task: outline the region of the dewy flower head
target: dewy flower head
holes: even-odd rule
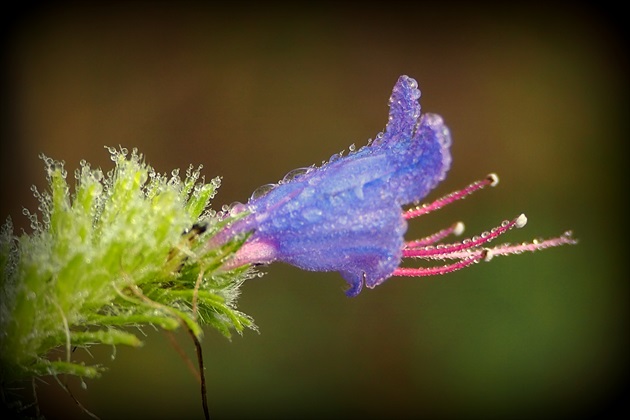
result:
[[[338,271],[350,285],[347,294],[353,297],[360,292],[363,284],[372,289],[392,276],[422,276],[442,274],[463,268],[482,259],[488,260],[494,255],[512,254],[575,242],[568,233],[558,238],[514,246],[504,245],[493,248],[485,247],[489,242],[512,228],[525,226],[526,218],[522,215],[474,238],[451,244],[436,244],[450,234],[461,234],[464,225],[458,223],[420,240],[405,242],[406,220],[440,208],[486,186],[495,186],[499,179],[493,174],[430,204],[403,211],[403,206],[420,201],[445,177],[451,162],[450,148],[451,142],[450,134],[441,117],[434,114],[421,114],[419,102],[420,92],[414,79],[402,75],[394,87],[390,100],[389,120],[385,130],[366,146],[356,151],[352,145],[347,156],[335,155],[320,167],[313,167],[292,171],[279,183],[254,193],[247,204],[234,206],[230,213],[248,212],[245,216],[227,227],[211,240],[212,244],[219,244],[237,235],[251,232],[251,236],[232,260],[226,263],[226,268],[280,261],[311,271]],[[402,258],[418,258],[430,260],[453,260],[449,265],[422,268],[400,268]]]

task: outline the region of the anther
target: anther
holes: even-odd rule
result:
[[[465,225],[461,222],[457,222],[454,226],[452,231],[453,235],[458,236],[459,236],[463,233],[465,229]]]
[[[516,220],[515,227],[520,228],[524,227],[527,223],[527,217],[524,215],[526,214],[522,214],[518,216]]]
[[[499,179],[498,175],[494,173],[491,173],[487,175],[487,179],[489,182],[489,186],[494,187],[499,183]]]

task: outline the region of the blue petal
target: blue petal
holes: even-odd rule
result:
[[[390,101],[390,117],[385,131],[371,145],[284,182],[261,197],[252,198],[248,204],[252,214],[232,227],[232,233],[253,229],[254,233],[249,241],[264,245],[266,260],[259,262],[282,261],[307,270],[340,272],[350,285],[348,295],[353,296],[359,293],[364,282],[369,287],[373,287],[388,279],[400,263],[407,225],[402,215],[402,205],[421,200],[443,179],[450,165],[450,134],[439,116],[430,114],[420,116],[419,93],[415,80],[403,75],[395,85]]]
[[[397,202],[402,205],[417,202],[425,197],[440,181],[444,180],[451,163],[450,147],[451,143],[450,133],[440,116],[433,114],[424,114],[421,118],[418,126],[410,140],[406,142],[400,141],[392,145],[392,149],[389,154],[391,166],[396,168],[396,173],[393,177],[389,187],[395,191]]]
[[[407,141],[411,138],[420,115],[421,108],[418,100],[421,95],[416,81],[408,76],[402,75],[398,80],[393,90],[389,100],[390,110],[388,123],[385,131],[388,141],[392,142],[403,141]]]

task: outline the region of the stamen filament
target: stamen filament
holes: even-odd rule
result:
[[[469,266],[485,258],[485,252],[478,252],[480,253],[471,254],[471,256],[454,263],[442,266],[434,267],[406,268],[398,268],[393,272],[392,276],[398,276],[419,277],[439,275],[445,274],[459,270]]]
[[[461,190],[449,194],[440,198],[429,204],[410,209],[403,213],[403,217],[406,219],[410,219],[432,212],[458,200],[462,199],[471,194],[488,186],[497,186],[499,179],[496,174],[493,173],[488,175],[485,179],[477,181],[473,183]]]
[[[525,243],[517,245],[501,245],[489,250],[491,257],[497,256],[515,254],[519,254],[525,252],[529,252],[567,244],[575,244],[578,242],[572,236],[572,232],[568,231],[561,236],[541,241],[536,241],[529,243]]]
[[[451,226],[433,234],[429,236],[416,240],[407,242],[404,249],[409,249],[426,246],[437,242],[452,234],[459,237],[464,230],[464,224],[461,222],[457,222]]]
[[[452,244],[436,247],[416,249],[414,248],[411,249],[407,248],[403,250],[403,257],[408,257],[425,258],[435,256],[443,256],[447,254],[457,253],[462,251],[471,249],[487,243],[495,239],[499,236],[505,233],[514,227],[523,227],[526,223],[527,219],[522,213],[520,216],[507,223],[505,223],[494,229],[488,234],[475,238]]]

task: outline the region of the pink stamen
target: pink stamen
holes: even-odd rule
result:
[[[500,180],[496,174],[489,174],[485,179],[477,181],[473,183],[461,190],[452,193],[440,198],[429,204],[410,209],[403,213],[403,217],[406,219],[410,219],[432,212],[458,200],[462,199],[471,194],[488,186],[496,186]]]
[[[423,248],[418,249],[406,247],[403,251],[403,257],[426,258],[434,258],[438,259],[451,258],[451,255],[455,255],[452,258],[458,258],[459,253],[463,251],[478,247],[491,241],[515,227],[519,228],[525,226],[527,219],[523,213],[519,216],[511,221],[506,221],[500,226],[493,229],[489,232],[486,232],[480,236],[457,243],[445,245],[441,245],[437,247]]]
[[[503,244],[492,248],[479,248],[480,245],[487,243],[515,227],[519,228],[524,226],[527,220],[523,214],[510,222],[506,221],[499,227],[495,228],[488,234],[479,238],[465,240],[460,243],[418,249],[414,248],[404,248],[402,257],[410,257],[431,260],[441,260],[450,259],[459,261],[446,265],[434,267],[406,268],[397,268],[391,276],[402,276],[421,277],[445,274],[462,269],[482,260],[489,261],[495,256],[518,254],[535,251],[567,244],[576,244],[577,240],[572,237],[572,231],[565,232],[562,236],[545,240],[534,240],[533,242],[516,245]],[[428,237],[429,238],[436,236],[447,230],[446,229]]]
[[[559,246],[567,244],[575,244],[578,242],[572,236],[572,231],[567,231],[562,236],[540,241],[536,240],[530,243],[525,243],[517,245],[510,245],[508,244],[500,245],[494,248],[490,249],[487,258],[488,260],[495,256],[518,254],[525,252],[531,252],[547,248]]]
[[[458,222],[447,228],[442,230],[436,233],[426,237],[416,240],[407,242],[404,249],[409,249],[421,247],[433,244],[439,241],[452,234],[453,235],[458,236],[462,234],[464,230],[464,225],[462,222]]]
[[[485,253],[483,250],[477,253],[472,253],[466,258],[454,263],[442,266],[436,267],[405,268],[398,268],[393,272],[392,276],[404,276],[419,277],[439,275],[445,274],[459,270],[469,266],[485,258]]]

